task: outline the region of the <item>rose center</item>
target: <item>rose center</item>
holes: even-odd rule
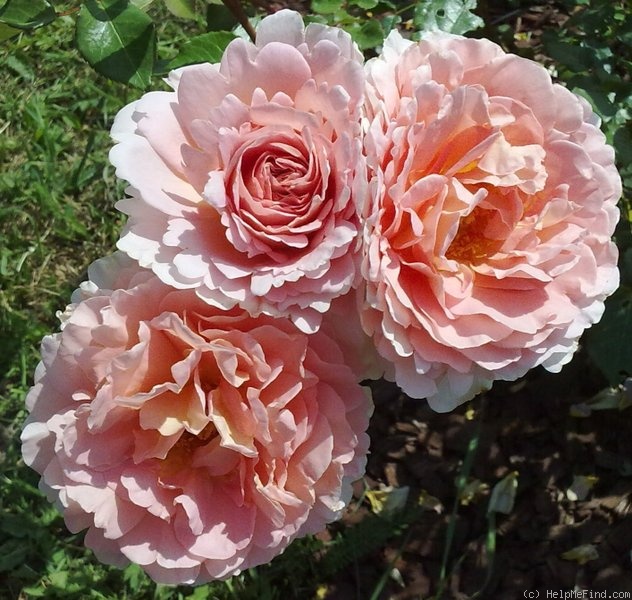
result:
[[[281,206],[289,207],[303,204],[314,184],[310,157],[305,155],[305,149],[298,146],[288,140],[278,140],[265,147],[258,145],[248,148],[242,156],[242,181],[253,200],[269,208]]]
[[[271,193],[272,199],[292,202],[297,200],[295,190],[298,185],[300,185],[305,171],[304,165],[289,157],[272,157],[271,160],[266,161],[263,172],[263,176],[271,182]]]
[[[496,211],[481,208],[477,207],[467,216],[461,220],[457,234],[446,252],[446,257],[461,263],[477,264],[485,260],[498,251],[502,244],[502,240],[493,239],[486,236],[486,231],[496,216]]]
[[[188,431],[184,431],[176,443],[168,452],[161,465],[161,474],[166,476],[176,474],[181,470],[190,466],[193,454],[196,449],[209,443],[211,440],[219,435],[213,422],[207,424],[201,432],[197,435],[193,434]]]

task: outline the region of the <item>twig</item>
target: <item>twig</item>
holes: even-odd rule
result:
[[[81,7],[79,6],[75,6],[77,7],[72,7],[64,11],[57,12],[56,15],[58,17],[68,16],[73,14],[79,11]]]
[[[490,23],[490,25],[494,26],[502,22],[510,19],[516,16],[521,15],[524,11],[524,9],[517,9],[510,12],[495,18]]]
[[[239,0],[222,0],[223,4],[229,9],[247,33],[253,43],[255,42],[256,33],[247,16]]]

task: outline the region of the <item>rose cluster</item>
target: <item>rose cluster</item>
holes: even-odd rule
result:
[[[122,110],[113,124],[111,161],[129,186],[116,208],[129,216],[114,255],[96,261],[61,317],[60,331],[43,339],[42,358],[26,402],[30,415],[22,433],[24,459],[41,475],[41,487],[59,507],[71,532],[87,529],[85,543],[105,562],[121,566],[133,561],[158,582],[200,584],[273,559],[296,537],[318,531],[339,516],[351,497],[351,483],[362,476],[369,444],[367,429],[373,404],[361,381],[382,376],[395,381],[409,396],[427,400],[435,411],[449,411],[501,379],[514,380],[539,364],[553,372],[570,360],[582,331],[600,319],[606,298],[619,284],[613,235],[621,186],[613,155],[588,104],[553,81],[544,67],[505,52],[492,42],[433,32],[416,43],[391,32],[378,57],[365,62],[348,34],[337,28],[304,24],[299,14],[285,10],[261,20],[255,44],[238,38],[229,44],[220,63],[183,67],[168,75],[171,91],[151,92]]]

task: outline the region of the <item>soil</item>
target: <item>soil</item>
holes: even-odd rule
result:
[[[383,381],[374,386],[375,411],[370,429],[372,444],[365,482],[371,490],[409,486],[409,499],[435,497],[403,532],[373,553],[362,557],[330,583],[328,600],[364,600],[370,598],[381,575],[394,567],[379,598],[396,600],[427,598],[437,594],[447,529],[457,494],[455,482],[473,438],[479,441],[468,481],[477,493],[458,502],[453,541],[448,560],[444,599],[484,598],[504,599],[557,597],[550,593],[586,590],[584,597],[632,597],[632,408],[595,410],[587,416],[578,416],[578,407],[606,385],[581,352],[559,375],[537,370],[519,382],[496,384],[491,392],[449,414],[436,414],[422,401],[409,399],[394,386]],[[488,527],[487,512],[491,487],[513,472],[518,483],[514,503],[507,514],[497,513],[495,557],[485,550]],[[353,504],[339,527],[346,527],[366,517],[371,511],[366,495]],[[575,476],[596,477],[593,487],[584,493],[573,484]],[[585,550],[584,560],[563,555],[579,546]],[[615,596],[612,592],[628,592],[630,596]]]

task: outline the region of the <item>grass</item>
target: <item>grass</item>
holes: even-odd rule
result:
[[[11,369],[15,356],[32,348],[32,343],[53,326],[54,310],[64,306],[70,289],[79,281],[88,261],[112,249],[120,219],[113,209],[114,200],[122,193],[111,168],[107,163],[108,129],[116,112],[126,100],[127,90],[95,76],[69,46],[72,38],[72,24],[62,18],[47,30],[25,35],[13,45],[10,55],[4,48],[7,67],[0,77],[1,88],[7,91],[0,102],[0,119],[3,135],[0,157],[4,165],[0,179],[0,232],[3,242],[0,252],[0,301],[3,342],[19,340],[22,347],[2,358],[2,370]]]
[[[0,127],[2,131],[0,187],[0,343],[4,351],[0,357],[0,487],[0,598],[39,597],[55,597],[53,590],[72,589],[72,579],[80,574],[92,581],[103,580],[105,572],[94,564],[77,537],[68,534],[56,509],[49,505],[37,488],[37,476],[21,463],[18,434],[25,417],[24,397],[31,384],[41,338],[57,328],[56,311],[64,307],[90,261],[112,251],[121,222],[112,205],[122,191],[107,160],[108,131],[115,113],[128,99],[126,89],[97,77],[72,49],[72,21],[61,18],[47,29],[23,36],[0,49],[1,59],[6,66],[0,75]]]

